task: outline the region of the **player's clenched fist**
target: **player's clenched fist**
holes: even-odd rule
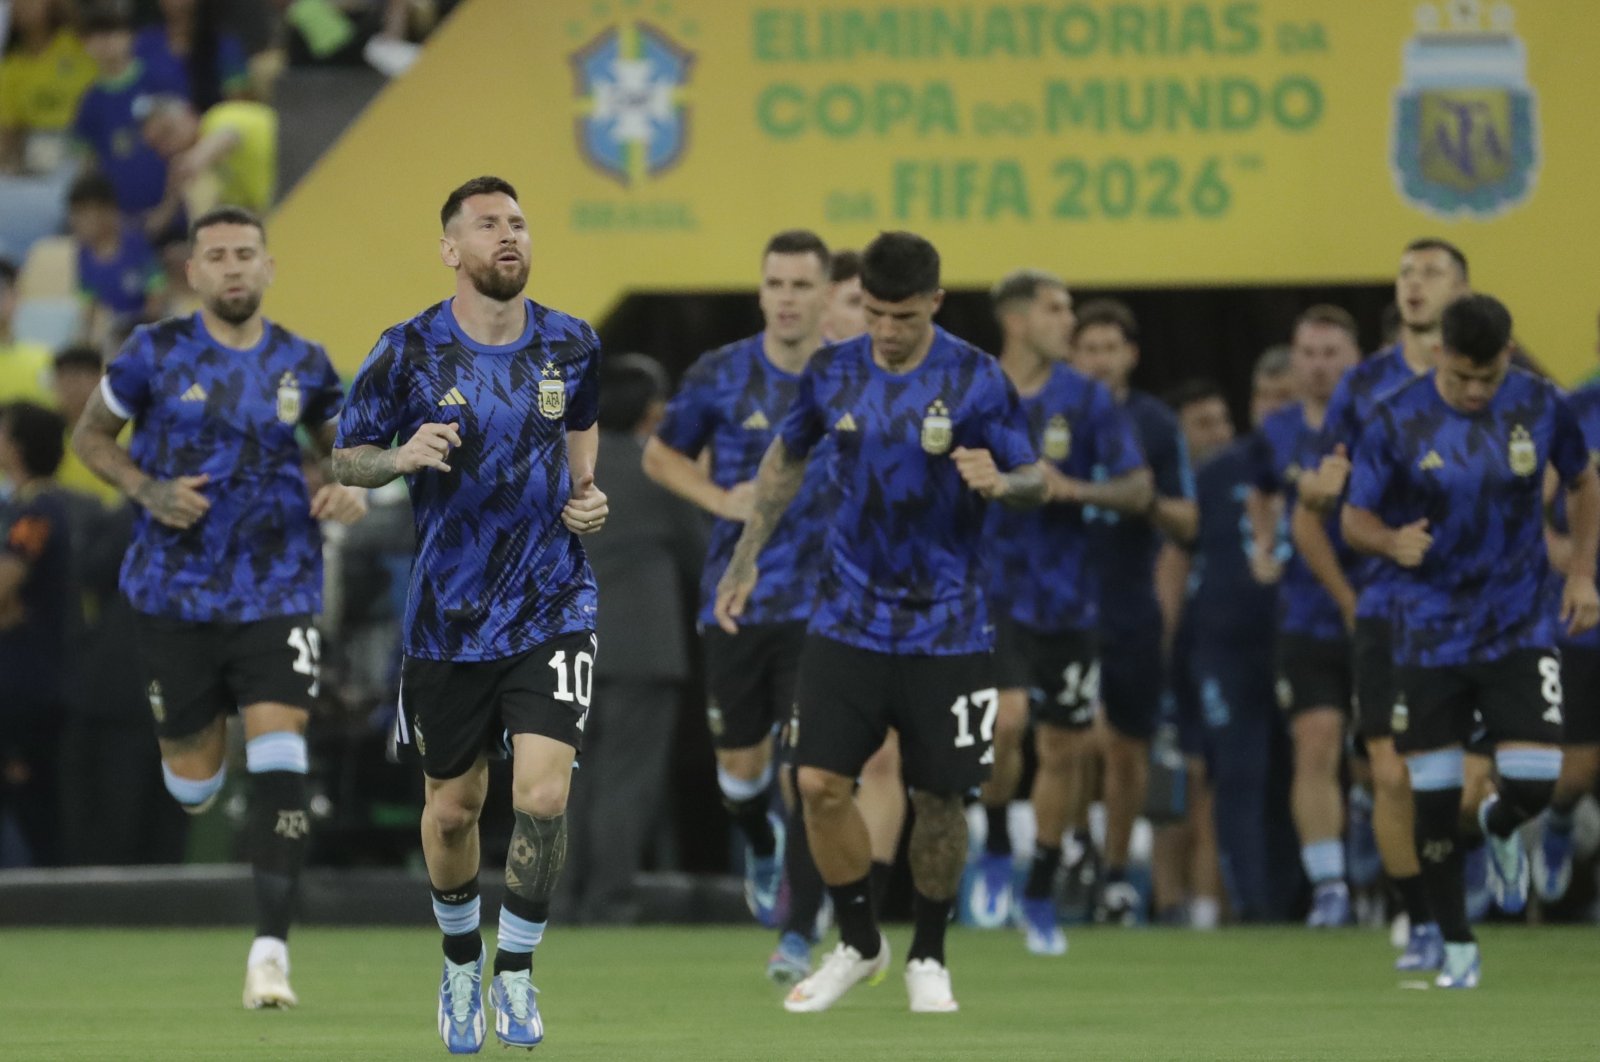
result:
[[[171,480],[148,479],[134,492],[134,499],[146,508],[153,518],[165,526],[180,530],[186,530],[200,520],[210,508],[210,502],[200,491],[209,481],[209,475],[179,476]]]
[[[1592,578],[1570,578],[1565,582],[1560,615],[1569,635],[1576,636],[1594,628],[1600,621],[1600,595]]]
[[[446,460],[451,449],[462,445],[457,423],[444,424],[430,423],[421,426],[411,438],[397,450],[395,467],[400,474],[409,475],[425,468],[446,472],[452,471]]]
[[[1399,565],[1406,568],[1415,568],[1421,563],[1432,544],[1433,539],[1428,530],[1428,520],[1424,518],[1397,529],[1394,534],[1390,550],[1391,558]]]
[[[1332,505],[1343,492],[1351,471],[1351,462],[1342,443],[1338,444],[1334,451],[1323,458],[1316,469],[1302,475],[1296,483],[1297,491],[1304,502],[1314,508],[1323,509]]]
[[[568,502],[561,513],[564,524],[571,532],[581,535],[599,531],[604,525],[609,509],[607,496],[595,484],[593,474],[588,474],[575,484]]]
[[[958,447],[951,451],[951,457],[960,475],[968,487],[987,498],[995,498],[1004,493],[1006,484],[1004,476],[997,467],[989,450]]]

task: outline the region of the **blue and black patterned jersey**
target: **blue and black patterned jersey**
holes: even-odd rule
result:
[[[1249,437],[1233,442],[1203,464],[1195,475],[1199,520],[1189,584],[1189,614],[1194,620],[1192,636],[1197,643],[1209,645],[1258,646],[1270,644],[1275,627],[1275,589],[1254,579],[1249,561],[1254,535],[1245,504],[1259,467],[1254,441]]]
[[[1053,504],[1030,510],[1014,509],[1001,504],[989,507],[986,559],[991,565],[990,591],[996,608],[1020,625],[1045,633],[1093,629],[1098,619],[1099,592],[1096,567],[1090,559],[1088,528],[1081,505]],[[1143,467],[1144,461],[1132,424],[1106,387],[1064,365],[1055,365],[1039,392],[1020,399],[1034,449],[1069,478],[1092,480],[1098,468],[1103,478],[1117,478]]]
[[[1593,382],[1572,391],[1566,398],[1579,424],[1589,448],[1591,462],[1600,465],[1600,382]],[[1573,637],[1567,635],[1563,625],[1560,644],[1581,648],[1600,650],[1600,626]],[[1566,532],[1565,491],[1558,491],[1554,507],[1558,527]],[[1557,587],[1555,594],[1559,595],[1564,578],[1557,573],[1552,574]]]
[[[1002,472],[1036,461],[1018,398],[994,358],[936,327],[931,349],[922,363],[903,375],[889,372],[874,364],[870,337],[862,336],[823,348],[810,361],[779,434],[790,454],[809,454],[826,439],[833,448],[832,467],[839,495],[827,542],[821,593],[808,627],[813,633],[873,651],[903,655],[957,655],[992,650],[994,634],[984,585],[983,540],[986,502],[966,486],[949,455],[956,447],[988,449]]]
[[[1288,543],[1287,521],[1297,498],[1296,484],[1300,474],[1318,463],[1321,432],[1307,422],[1303,405],[1296,403],[1268,415],[1250,438],[1255,468],[1253,480],[1257,489],[1283,497],[1285,523],[1280,532],[1280,542]],[[1312,638],[1334,640],[1343,639],[1347,633],[1337,604],[1297,553],[1285,547],[1286,558],[1278,590],[1279,626],[1284,632]],[[1324,527],[1348,579],[1360,557],[1344,543],[1340,531],[1337,507],[1324,518]]]
[[[671,449],[693,457],[710,446],[711,478],[726,490],[755,478],[759,465],[798,389],[800,377],[777,368],[764,356],[764,332],[702,355],[686,375],[656,434]],[[742,622],[748,624],[801,621],[810,617],[828,518],[833,507],[826,460],[819,454],[808,464],[803,485],[758,558],[758,583],[748,602]],[[701,622],[712,624],[716,590],[744,524],[720,519],[714,521],[701,581]]]
[[[1373,410],[1380,399],[1417,377],[1404,359],[1401,346],[1396,344],[1373,354],[1343,376],[1329,403],[1316,458],[1331,454],[1336,446],[1343,445],[1347,454],[1352,456],[1364,429],[1373,420]],[[1358,594],[1357,615],[1363,618],[1389,618],[1389,594],[1396,567],[1386,559],[1359,554],[1347,575]],[[1380,506],[1376,511],[1383,517],[1388,511]]]
[[[449,299],[386,331],[356,376],[339,427],[337,445],[342,448],[406,441],[425,423],[455,423],[463,444],[447,457],[451,472],[424,469],[408,477],[418,544],[407,598],[404,648],[407,655],[431,660],[482,661],[516,656],[562,634],[594,629],[597,587],[582,545],[559,518],[572,490],[566,432],[588,430],[597,418],[599,341],[588,323],[525,299],[526,328],[517,340],[499,347],[476,343],[458,326]]]
[[[160,480],[206,474],[210,479],[201,489],[211,507],[197,523],[182,531],[162,525],[141,508],[121,572],[121,588],[134,607],[142,612],[196,622],[249,621],[321,610],[322,552],[319,527],[313,519],[296,431],[302,424],[316,429],[339,413],[341,384],[323,348],[267,321],[260,341],[250,350],[229,349],[210,337],[199,313],[137,328],[102,380],[102,395],[111,411],[135,423],[129,455],[143,473]]]
[[[1458,413],[1439,395],[1432,372],[1415,380],[1379,403],[1356,449],[1349,494],[1350,505],[1374,511],[1388,501],[1394,514],[1383,519],[1395,527],[1426,517],[1434,542],[1417,569],[1396,569],[1392,606],[1397,663],[1433,667],[1494,660],[1516,649],[1553,647],[1557,636],[1556,609],[1544,541],[1543,476],[1548,464],[1566,484],[1589,467],[1589,451],[1574,413],[1554,384],[1513,368],[1485,411],[1479,414]]]
[[[1101,631],[1109,640],[1152,639],[1160,641],[1162,621],[1154,590],[1154,563],[1162,538],[1149,519],[1089,507],[1085,512],[1092,528],[1092,549],[1100,567]],[[1143,392],[1131,391],[1122,407],[1134,424],[1138,439],[1152,473],[1157,497],[1193,499],[1196,491],[1185,444],[1175,415],[1163,402]],[[1106,471],[1096,468],[1095,479],[1106,479]]]

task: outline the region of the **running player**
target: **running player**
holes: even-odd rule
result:
[[[839,494],[824,563],[823,593],[811,616],[797,689],[795,731],[798,778],[812,851],[834,903],[842,940],[817,971],[793,988],[784,1005],[791,1011],[825,1010],[858,981],[883,975],[890,955],[872,907],[868,837],[852,796],[856,777],[892,725],[898,732],[915,814],[910,843],[916,928],[905,975],[912,1011],[955,1011],[943,939],[964,861],[966,826],[961,795],[987,779],[998,698],[991,663],[993,640],[981,570],[985,498],[1025,507],[1043,502],[1045,490],[1017,398],[994,360],[931,323],[942,300],[937,251],[918,235],[893,231],[879,236],[862,254],[868,335],[824,348],[807,366],[799,392],[760,468],[753,511],[718,588],[716,617],[732,634],[759,579],[757,560],[805,480],[808,455],[826,438]]]
[[[1103,568],[1100,583],[1101,736],[1107,820],[1104,857],[1106,882],[1097,916],[1104,921],[1125,924],[1138,920],[1139,893],[1127,880],[1128,849],[1134,822],[1143,809],[1148,776],[1149,743],[1159,717],[1164,686],[1164,656],[1177,615],[1164,615],[1155,591],[1154,568],[1162,535],[1183,544],[1194,539],[1198,521],[1192,478],[1176,418],[1163,402],[1129,386],[1139,356],[1137,324],[1130,310],[1120,302],[1104,299],[1080,306],[1072,340],[1076,368],[1107,386],[1135,425],[1143,453],[1154,477],[1155,497],[1147,512],[1136,516],[1095,508],[1086,513],[1095,530],[1095,551]]]
[[[249,1008],[293,1006],[286,936],[310,828],[305,731],[318,691],[320,640],[313,618],[321,609],[322,555],[319,518],[353,522],[366,512],[364,493],[331,483],[309,497],[296,433],[303,425],[321,450],[330,451],[343,391],[324,350],[261,316],[260,303],[274,268],[260,220],[237,207],[218,207],[193,221],[187,274],[203,305],[192,317],[167,319],[135,330],[91,397],[74,435],[73,448],[87,467],[141,506],[119,579],[124,595],[143,616],[139,647],[168,790],[187,812],[198,815],[212,804],[226,781],[226,716],[237,708],[244,722],[246,769],[251,779],[248,834],[258,913],[256,937],[250,948],[243,1002]],[[135,425],[128,451],[116,439],[128,421]]]
[[[1516,828],[1548,806],[1561,767],[1562,697],[1557,617],[1571,635],[1592,628],[1600,614],[1593,562],[1600,544],[1600,488],[1578,420],[1555,385],[1511,365],[1511,316],[1495,298],[1475,293],[1450,302],[1442,315],[1442,351],[1437,370],[1406,384],[1378,403],[1357,447],[1341,529],[1357,550],[1386,557],[1399,572],[1392,582],[1396,692],[1390,713],[1394,743],[1408,761],[1423,878],[1446,945],[1438,986],[1471,989],[1480,981],[1479,952],[1466,916],[1459,819],[1464,779],[1464,750],[1479,717],[1494,743],[1501,792],[1483,801],[1477,817],[1490,853],[1491,884],[1501,908],[1515,913],[1526,899],[1529,869]],[[1558,604],[1543,539],[1542,485],[1548,467],[1567,490],[1574,546]]]
[[[600,530],[608,513],[605,496],[595,485],[599,343],[589,324],[523,297],[530,267],[529,231],[512,186],[497,177],[478,177],[450,192],[441,211],[440,260],[455,273],[455,295],[385,332],[356,377],[340,425],[334,468],[341,482],[376,488],[404,475],[412,498],[418,545],[407,598],[398,745],[421,760],[425,781],[422,840],[445,957],[439,995],[438,1030],[452,1053],[477,1052],[486,1034],[480,991],[484,957],[479,931],[479,817],[488,792],[487,754],[511,754],[513,822],[490,997],[497,1036],[507,1046],[533,1047],[545,1034],[531,977],[532,953],[544,935],[551,897],[566,854],[566,798],[594,687],[596,587],[578,536]]]
[[[1095,632],[1099,599],[1089,552],[1086,507],[1134,515],[1147,511],[1153,498],[1152,481],[1130,423],[1107,388],[1066,366],[1073,323],[1070,293],[1060,279],[1038,270],[1021,270],[1006,277],[993,289],[992,300],[1004,341],[999,363],[1019,395],[1047,485],[1047,505],[1030,511],[991,506],[987,528],[991,563],[990,596],[996,611],[999,712],[996,724],[994,774],[981,790],[989,825],[972,901],[984,924],[1006,923],[1012,886],[1012,855],[1006,812],[1022,773],[1022,743],[1032,707],[1038,764],[1032,792],[1037,841],[1021,904],[1027,949],[1037,954],[1060,955],[1067,949],[1052,893],[1067,827],[1083,820],[1088,794],[1083,783],[1100,673]]]
[[[1351,921],[1350,895],[1345,873],[1340,768],[1344,745],[1344,722],[1352,696],[1348,621],[1354,618],[1355,596],[1342,574],[1352,562],[1330,518],[1326,530],[1339,555],[1336,584],[1339,596],[1330,595],[1298,555],[1289,555],[1278,583],[1277,692],[1281,708],[1288,714],[1294,751],[1292,809],[1301,844],[1301,862],[1315,893],[1307,924],[1314,927],[1342,926]],[[1266,417],[1256,435],[1254,486],[1292,508],[1297,477],[1317,461],[1316,442],[1323,428],[1329,402],[1342,376],[1360,361],[1357,325],[1349,313],[1338,306],[1316,305],[1302,313],[1292,329],[1291,365],[1297,402]],[[1277,546],[1275,525],[1267,536],[1256,535],[1257,563]]]

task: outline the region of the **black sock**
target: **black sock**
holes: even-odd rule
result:
[[[871,893],[870,876],[865,876],[858,880],[841,886],[827,886],[834,903],[835,916],[840,932],[841,942],[855,949],[865,958],[872,958],[878,954],[881,944]]]
[[[534,902],[508,890],[503,897],[503,907],[512,914],[532,923],[548,922],[549,902]],[[497,947],[492,971],[496,976],[504,972],[531,971],[533,951],[509,951]]]
[[[874,860],[871,864],[870,877],[873,905],[875,910],[881,909],[893,875],[893,864]]]
[[[1508,779],[1502,777],[1499,786],[1499,797],[1490,807],[1485,817],[1487,828],[1497,838],[1507,838],[1525,822],[1541,813],[1550,803],[1554,792],[1555,780]]]
[[[1054,880],[1062,858],[1062,849],[1058,846],[1041,845],[1036,846],[1028,877],[1024,889],[1024,897],[1030,899],[1047,899],[1052,893]]]
[[[1414,792],[1416,841],[1430,908],[1446,943],[1468,943],[1474,939],[1467,917],[1463,876],[1463,847],[1457,835],[1461,793],[1461,787]]]
[[[1108,866],[1105,871],[1104,877],[1107,884],[1121,883],[1127,881],[1127,874],[1126,867],[1110,867]]]
[[[985,850],[989,855],[1010,857],[1014,852],[1009,832],[1008,817],[1008,805],[1002,804],[998,807],[985,807],[988,824],[988,830],[985,842]]]
[[[924,896],[920,891],[915,891],[913,901],[914,935],[907,957],[908,961],[923,959],[931,959],[943,965],[945,961],[945,937],[953,905],[953,899],[937,901]]]
[[[759,795],[743,800],[734,800],[724,796],[724,805],[736,825],[744,836],[753,854],[758,858],[766,859],[772,857],[776,850],[776,838],[768,814],[770,802],[770,791],[765,789]]]
[[[253,774],[249,808],[251,856],[258,914],[257,935],[287,940],[292,911],[309,837],[309,819],[306,775],[290,771],[266,771]]]
[[[457,965],[474,963],[484,949],[478,928],[472,929],[458,934],[446,932],[442,933],[444,954],[449,961]],[[478,879],[474,877],[464,884],[455,888],[441,890],[430,885],[433,900],[436,906],[463,907],[479,899]]]
[[[1400,896],[1402,906],[1412,926],[1419,926],[1433,921],[1422,876],[1421,873],[1407,877],[1391,879]]]
[[[824,885],[811,854],[804,822],[803,805],[797,800],[795,806],[788,816],[785,855],[785,871],[789,888],[789,909],[783,932],[796,932],[808,940],[814,940],[824,892]]]

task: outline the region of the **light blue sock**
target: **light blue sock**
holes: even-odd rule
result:
[[[1308,878],[1315,885],[1343,881],[1345,877],[1345,856],[1343,843],[1337,839],[1326,839],[1302,846],[1302,863]]]

